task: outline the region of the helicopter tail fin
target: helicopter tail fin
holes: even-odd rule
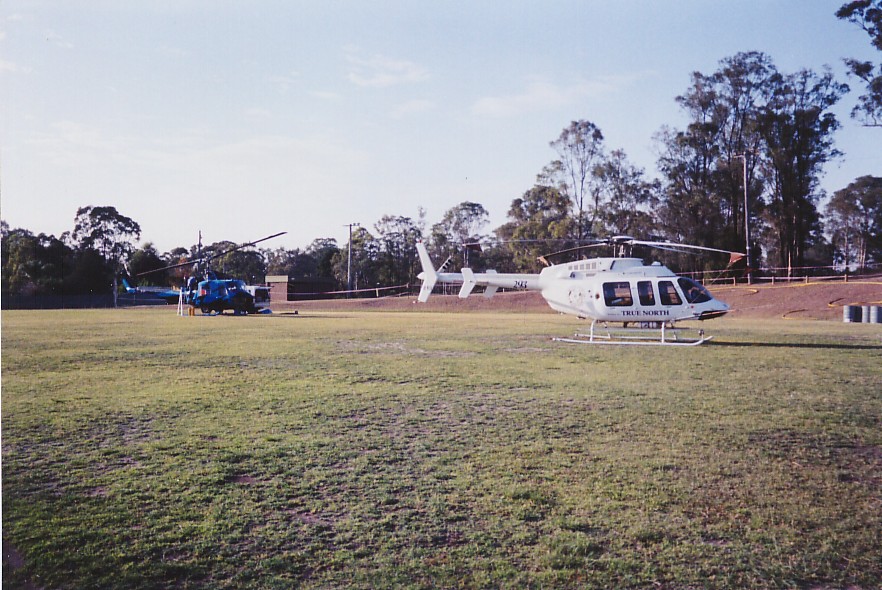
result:
[[[425,303],[428,299],[438,279],[437,273],[434,268],[424,244],[421,241],[416,244],[423,271],[419,276],[422,281],[420,293],[418,297],[418,301]]]
[[[136,288],[132,287],[124,276],[121,279],[123,285],[125,289],[128,293],[134,293],[137,291]]]

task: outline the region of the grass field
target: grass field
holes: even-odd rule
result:
[[[824,322],[719,320],[706,324],[716,340],[697,349],[592,347],[553,343],[548,336],[569,334],[584,323],[551,314],[313,313],[296,316],[177,318],[167,309],[2,313],[3,585],[12,588],[552,587],[557,588],[879,588],[882,583],[882,331],[879,326]]]

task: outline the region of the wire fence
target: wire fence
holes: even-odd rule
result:
[[[847,282],[851,280],[859,280],[882,278],[882,263],[872,263],[860,269],[846,269],[840,266],[764,267],[753,270],[749,274],[743,270],[734,271],[730,269],[686,272],[682,274],[708,285],[747,283],[755,284],[772,283],[770,284],[818,281],[836,281]]]

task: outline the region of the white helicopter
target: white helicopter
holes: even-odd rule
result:
[[[678,276],[658,261],[646,266],[641,258],[619,257],[585,259],[558,265],[549,265],[538,274],[502,274],[492,270],[477,274],[469,268],[462,268],[460,272],[439,272],[434,268],[424,244],[419,242],[417,247],[423,271],[417,276],[423,281],[418,301],[426,302],[437,283],[460,285],[459,298],[467,298],[476,286],[484,286],[484,297],[492,297],[499,288],[538,291],[554,311],[592,320],[589,334],[576,334],[574,338],[554,338],[561,342],[610,344],[697,345],[712,339],[700,330],[698,339],[682,339],[674,323],[685,320],[705,320],[720,317],[730,311],[727,304],[714,298],[707,289],[690,278]],[[727,253],[732,261],[743,258],[743,254],[718,249],[664,242],[640,241],[628,236],[617,236],[608,240],[598,241],[586,247],[608,245],[621,247],[645,246],[682,252],[686,249]],[[612,331],[608,325],[621,322],[626,330]],[[659,336],[647,335],[646,329],[659,330]],[[596,329],[599,322],[604,329]],[[542,256],[543,263],[551,264]]]

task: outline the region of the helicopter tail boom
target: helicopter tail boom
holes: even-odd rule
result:
[[[470,295],[476,286],[484,287],[484,297],[489,298],[493,296],[499,288],[521,290],[541,290],[542,283],[539,275],[527,274],[501,274],[492,269],[482,273],[476,273],[468,267],[462,268],[460,273],[440,272],[435,270],[424,244],[418,241],[417,248],[423,271],[418,276],[423,282],[418,299],[421,302],[426,302],[437,283],[455,285],[461,285],[458,297],[465,299]]]

